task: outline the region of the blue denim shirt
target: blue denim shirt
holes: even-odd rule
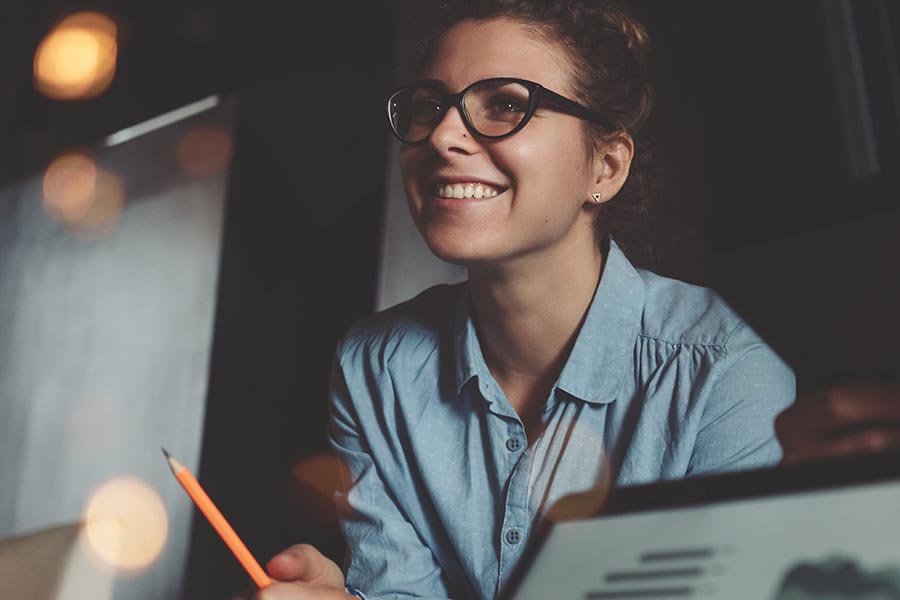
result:
[[[558,497],[592,487],[605,463],[619,466],[617,485],[630,485],[712,472],[759,467],[777,462],[782,455],[773,430],[774,417],[794,400],[795,382],[792,371],[714,292],[636,269],[612,242],[600,283],[573,349],[541,413],[544,429],[536,440],[526,440],[524,427],[485,363],[471,315],[466,284],[433,287],[412,300],[357,323],[339,345],[332,375],[329,434],[332,446],[347,465],[350,481],[336,496],[341,524],[348,545],[345,578],[369,598],[495,598],[514,567],[539,519]]]

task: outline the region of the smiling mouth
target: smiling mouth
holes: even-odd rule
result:
[[[506,190],[482,183],[474,183],[440,184],[435,184],[433,190],[435,196],[439,198],[451,199],[478,198],[492,198]]]

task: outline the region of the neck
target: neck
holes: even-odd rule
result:
[[[520,382],[509,386],[547,392],[558,376],[569,355],[598,285],[603,258],[592,238],[589,245],[581,243],[574,253],[573,248],[555,247],[550,251],[513,259],[491,267],[469,267],[469,287],[478,326],[479,338],[486,361],[493,375],[509,395],[505,382]]]

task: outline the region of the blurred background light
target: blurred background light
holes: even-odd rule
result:
[[[43,204],[48,215],[69,226],[79,235],[92,237],[105,233],[117,224],[121,215],[125,198],[125,187],[120,177],[110,171],[100,168],[89,155],[79,152],[70,152],[57,157],[45,170],[43,181]]]
[[[78,152],[68,152],[58,157],[48,165],[43,178],[43,194],[45,211],[51,216],[64,222],[71,222],[87,213],[93,200],[97,179],[97,169],[93,160],[85,154]]]
[[[122,214],[125,200],[125,187],[121,177],[111,172],[98,167],[94,194],[87,211],[68,222],[74,233],[83,238],[95,238],[107,233],[118,224]]]
[[[334,500],[334,492],[350,479],[349,470],[345,462],[333,454],[327,452],[313,455],[302,459],[293,466],[291,483],[292,495],[298,506],[303,510],[316,515],[316,518],[326,522],[331,522],[335,520],[336,510]]]
[[[117,49],[117,26],[108,16],[95,12],[78,12],[62,20],[50,31],[38,46],[34,59],[34,80],[36,88],[46,96],[60,100],[87,99],[99,95],[108,88],[115,74]]]
[[[201,178],[213,176],[224,172],[228,166],[233,154],[233,142],[230,135],[222,129],[206,126],[199,126],[188,131],[180,140],[177,147],[177,160],[180,167],[189,176]]]
[[[84,533],[88,549],[106,565],[118,570],[139,571],[153,564],[160,555],[168,534],[168,517],[164,504],[155,489],[142,480],[132,477],[110,479],[93,494],[86,509]]]

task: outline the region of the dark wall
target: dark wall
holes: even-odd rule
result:
[[[710,279],[795,368],[801,390],[836,383],[872,379],[896,379],[900,372],[900,318],[896,312],[900,302],[900,205],[900,71],[897,60],[900,55],[900,9],[895,2],[845,2],[838,0],[808,0],[800,2],[760,2],[735,6],[713,5],[710,133]]]
[[[825,0],[720,3],[708,1],[662,2],[635,0],[633,6],[650,31],[659,104],[654,123],[657,157],[663,176],[656,210],[664,253],[654,268],[665,274],[716,288],[775,348],[796,370],[801,391],[845,381],[897,379],[900,368],[900,315],[900,238],[898,234],[900,186],[900,12],[896,3],[880,0],[866,3]]]
[[[329,508],[290,475],[297,462],[326,452],[325,428],[330,361],[338,340],[356,317],[372,312],[387,138],[380,107],[389,81],[392,12],[379,2],[356,6],[353,20],[344,19],[338,8],[304,6],[280,12],[278,19],[248,26],[265,26],[268,34],[249,37],[259,46],[231,50],[237,65],[252,69],[264,56],[279,56],[278,65],[240,93],[235,157],[226,214],[222,267],[200,480],[261,563],[290,544],[311,542],[340,563],[343,549]],[[250,585],[249,579],[206,522],[196,519],[185,598],[221,598]],[[237,12],[223,16],[244,27],[243,15]],[[327,485],[329,473],[313,472]]]

